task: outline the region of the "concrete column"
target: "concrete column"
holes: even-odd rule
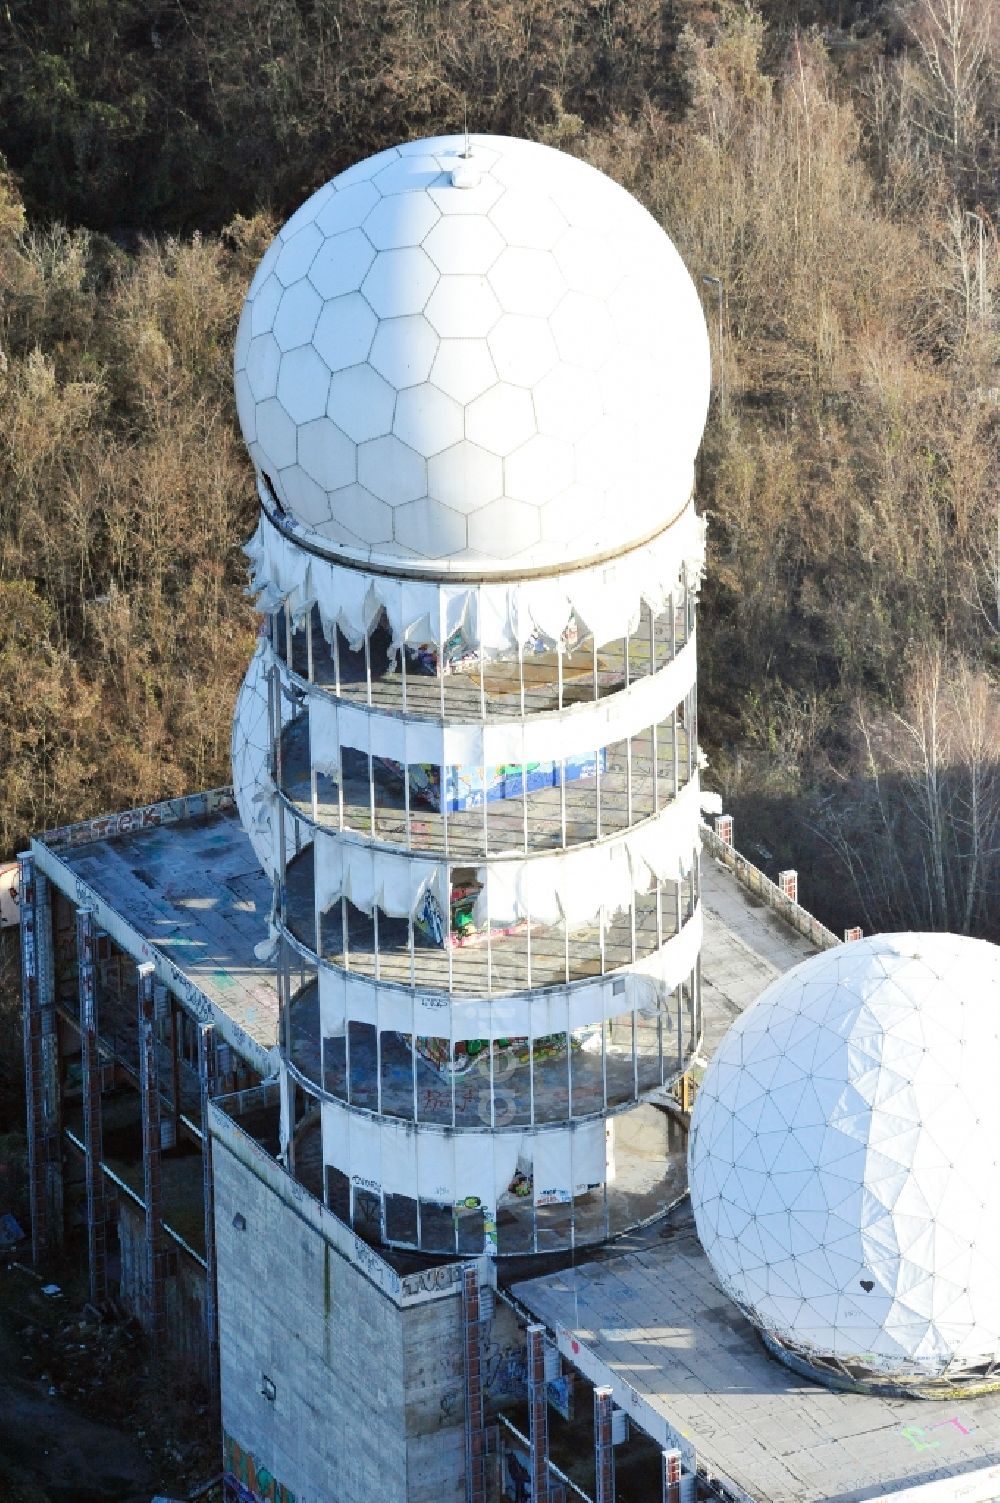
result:
[[[155,1349],[162,1348],[165,1332],[165,1267],[166,1261],[162,1223],[161,1151],[160,1116],[154,1029],[153,965],[145,964],[138,967],[138,1019],[141,1109],[143,1146],[146,1260],[145,1325]]]
[[[46,1190],[46,1162],[42,1025],[39,993],[36,936],[37,915],[34,860],[29,852],[18,856],[18,889],[20,912],[23,1044],[26,1097],[26,1124],[29,1190],[33,1263],[38,1266],[49,1252],[49,1220]]]
[[[182,1101],[181,1100],[181,1078],[180,1063],[178,1005],[175,997],[170,993],[169,1000],[170,1019],[169,1040],[171,1067],[171,1078],[173,1141],[175,1148],[180,1142]]]
[[[662,1451],[662,1503],[681,1503],[681,1453],[678,1449]]]
[[[545,1326],[538,1324],[527,1326],[527,1376],[529,1419],[529,1465],[531,1476],[531,1498],[539,1503],[549,1503],[548,1410],[544,1364],[544,1348]]]
[[[199,1031],[199,1076],[202,1141],[206,1263],[206,1323],[209,1364],[208,1378],[210,1401],[217,1416],[220,1397],[220,1366],[214,1195],[212,1149],[209,1122],[209,1102],[215,1089],[215,1061],[214,1030],[211,1025],[201,1025]]]
[[[91,1303],[99,1306],[107,1297],[107,1246],[106,1209],[103,1172],[101,1071],[98,1049],[97,1007],[94,956],[94,916],[92,910],[84,908],[76,912],[76,941],[78,965],[87,1225],[89,1289]]]
[[[18,881],[21,915],[22,1011],[30,1208],[32,1227],[32,1257],[36,1265],[62,1244],[64,1195],[61,1134],[61,1075],[58,1027],[55,1005],[50,885],[44,875],[36,870],[34,859],[29,852],[18,856]]]
[[[482,1333],[478,1268],[473,1264],[464,1266],[462,1292],[463,1300],[465,1391],[466,1503],[486,1503],[486,1445],[482,1367]]]
[[[615,1471],[612,1435],[612,1415],[613,1409],[612,1388],[607,1386],[594,1388],[595,1483],[595,1503],[615,1503]]]

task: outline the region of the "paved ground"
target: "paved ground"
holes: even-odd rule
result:
[[[732,1020],[753,1001],[773,978],[815,952],[809,942],[789,927],[774,911],[738,884],[732,874],[706,851],[702,859],[702,899],[705,921],[702,955],[702,985],[704,1032],[703,1054],[711,1056]]]

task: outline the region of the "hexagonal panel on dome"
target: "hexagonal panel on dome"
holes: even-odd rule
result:
[[[441,340],[431,373],[431,382],[444,393],[460,404],[469,403],[486,390],[499,378],[488,344],[484,339],[459,338]]]
[[[546,318],[554,311],[569,288],[554,257],[547,251],[524,247],[507,247],[488,272],[488,280],[505,312]]]
[[[369,362],[390,385],[399,390],[426,380],[436,357],[439,343],[438,335],[423,315],[415,314],[404,317],[380,320],[369,355]]]
[[[463,437],[465,417],[463,407],[430,381],[409,387],[399,392],[396,401],[392,431],[405,443],[426,459],[458,442]]]
[[[326,302],[317,324],[312,343],[331,372],[362,364],[367,360],[379,322],[370,307],[360,293],[349,293]]]
[[[369,183],[345,183],[348,174],[342,174],[338,182],[343,183],[319,213],[315,221],[317,228],[328,238],[361,226],[380,200],[380,193]]]
[[[422,312],[437,283],[439,275],[436,268],[419,246],[379,252],[361,286],[361,290],[379,318],[392,318]]]
[[[248,301],[247,306],[249,313],[249,324],[251,335],[256,336],[271,331],[284,289],[278,279],[272,275],[266,279]]]
[[[498,383],[467,406],[465,425],[468,438],[492,453],[502,457],[512,452],[536,432],[535,411],[531,396],[527,390],[504,383]]]
[[[381,251],[419,245],[427,237],[440,218],[440,213],[427,197],[413,193],[404,193],[381,199],[364,221],[363,231],[376,251]]]
[[[456,275],[486,273],[506,248],[506,242],[496,227],[487,219],[477,216],[442,216],[423,242],[423,248],[441,272]]]
[[[445,276],[439,281],[425,308],[426,317],[440,336],[466,339],[486,335],[500,317],[502,309],[485,276],[464,274]]]
[[[302,468],[317,485],[328,491],[353,483],[357,477],[357,445],[329,417],[321,417],[298,427],[298,461]]]
[[[360,484],[354,484],[334,492],[329,504],[333,520],[363,542],[373,546],[388,541],[393,537],[393,507]]]
[[[394,515],[394,535],[397,541],[413,550],[414,556],[426,558],[451,555],[467,546],[467,518],[433,498],[424,497],[396,508]]]
[[[503,464],[499,457],[466,440],[461,441],[428,460],[428,488],[431,495],[458,513],[465,514],[500,496],[503,490]]]
[[[358,480],[370,492],[393,507],[418,498],[427,493],[427,471],[424,459],[395,436],[389,435],[360,444],[357,452]]]
[[[671,244],[645,210],[618,185],[584,164],[537,143],[495,138],[456,137],[406,143],[356,165],[320,189],[291,219],[260,261],[240,324],[235,357],[237,409],[254,461],[301,523],[335,542],[425,561],[473,558],[479,570],[501,574],[516,539],[534,538],[516,551],[519,568],[550,567],[607,553],[649,535],[676,514],[687,495],[708,397],[707,337],[699,297]],[[565,497],[578,478],[603,496],[576,521]],[[346,505],[375,505],[371,527],[346,513]],[[471,533],[464,518],[489,508]],[[509,500],[510,533],[498,522]],[[325,494],[330,520],[318,526]],[[495,555],[486,549],[487,536],[499,539]],[[524,506],[546,508],[527,520]]]
[[[324,235],[315,224],[309,224],[291,237],[283,246],[275,264],[274,273],[278,281],[287,289],[303,278],[324,240]]]
[[[275,317],[272,333],[275,341],[283,354],[311,342],[323,305],[320,296],[308,281],[300,281],[284,292]]]
[[[325,412],[331,376],[329,370],[313,346],[309,344],[293,351],[282,360],[278,378],[276,396],[296,425],[305,424],[319,417]]]
[[[361,285],[376,257],[375,247],[361,229],[353,229],[327,238],[320,247],[309,266],[308,274],[310,282],[326,303],[344,294],[355,292]]]
[[[393,389],[370,365],[361,365],[334,373],[331,379],[327,413],[356,445],[391,432],[395,398]]]

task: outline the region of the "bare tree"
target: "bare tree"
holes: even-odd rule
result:
[[[994,0],[917,0],[908,17],[910,29],[922,67],[922,124],[949,159],[956,175],[972,161],[980,138],[982,106],[989,81],[990,63],[997,27]]]
[[[950,662],[939,645],[924,650],[910,668],[908,702],[902,710],[876,723],[861,716],[859,723],[868,765],[866,780],[855,783],[848,796],[827,808],[820,832],[849,871],[869,927],[910,927],[996,935],[995,899],[1000,881],[1000,695],[988,676],[963,661]]]

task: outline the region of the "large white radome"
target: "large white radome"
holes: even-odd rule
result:
[[[881,936],[826,951],[777,979],[731,1028],[707,1070],[694,1110],[690,1148],[691,1195],[700,1239],[726,1291],[785,1353],[831,1375],[915,1389],[942,1381],[969,1387],[1000,1380],[992,1371],[1000,1355],[1000,949],[983,941],[945,935]]]
[[[236,340],[235,381],[239,419],[254,462],[294,519],[352,558],[485,573],[582,562],[616,552],[657,532],[677,514],[688,497],[710,392],[708,341],[697,291],[668,237],[630,193],[591,167],[546,146],[507,138],[473,137],[468,158],[462,136],[408,143],[355,165],[315,193],[288,222],[264,256],[247,297]]]

